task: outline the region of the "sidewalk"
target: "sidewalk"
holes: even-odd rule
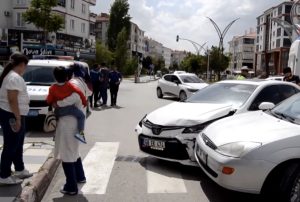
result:
[[[154,78],[153,76],[149,77],[151,76],[142,76],[139,78],[139,82],[137,83],[147,83],[152,81],[156,81],[160,79],[157,77]],[[128,78],[128,80],[135,82],[135,78]]]
[[[53,150],[54,146],[54,143],[49,141],[50,142],[28,142],[24,144],[24,158],[25,168],[29,170],[30,172],[34,174],[34,176],[25,180],[24,181],[21,185],[11,186],[0,186],[0,201],[3,202],[9,202],[16,201],[16,197],[18,197],[21,193],[23,188],[30,183],[35,176],[39,171],[40,169],[44,164]],[[0,137],[1,141],[0,146],[0,155],[2,152],[2,146],[3,148],[2,141],[3,137]],[[0,129],[0,133],[1,135],[1,131]]]

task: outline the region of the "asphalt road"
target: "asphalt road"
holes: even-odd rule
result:
[[[199,168],[183,166],[175,163],[166,162],[149,157],[139,151],[136,135],[134,129],[136,125],[144,115],[159,107],[175,101],[171,99],[158,99],[155,92],[156,82],[141,84],[135,84],[129,81],[124,81],[121,86],[119,95],[118,108],[111,108],[94,110],[87,122],[86,132],[87,136],[88,144],[81,147],[81,151],[88,180],[87,184],[81,187],[81,193],[77,196],[72,197],[63,195],[59,193],[59,189],[63,186],[65,180],[62,169],[63,168],[59,168],[42,202],[72,202],[76,201],[81,202],[98,202],[103,201],[120,202],[140,202],[144,201],[167,202],[191,202],[202,201],[222,202],[259,201],[258,196],[239,193],[226,190],[220,187],[210,180]]]

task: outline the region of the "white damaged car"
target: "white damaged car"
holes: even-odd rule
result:
[[[202,170],[214,181],[218,184],[228,189],[257,194],[261,193],[268,197],[263,201],[294,202],[300,202],[300,101],[300,93],[283,102],[271,110],[251,112],[242,114],[218,121],[212,124],[199,134],[196,141],[195,156]],[[272,107],[264,104],[267,109]]]
[[[259,110],[260,103],[267,102],[272,106],[299,92],[299,87],[295,84],[277,81],[250,80],[248,81],[224,81],[213,84],[201,90],[184,102],[176,102],[158,109],[147,115],[140,121],[135,130],[138,135],[138,141],[140,150],[150,155],[158,158],[181,163],[187,165],[197,165],[194,155],[194,149],[196,136],[208,125],[217,120],[230,116],[250,111]]]

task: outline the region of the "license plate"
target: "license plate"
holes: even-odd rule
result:
[[[165,148],[165,143],[166,142],[162,141],[147,139],[148,138],[144,139],[143,144],[144,147],[149,147],[154,150],[156,150],[163,151]]]
[[[202,149],[198,147],[197,149],[198,151],[197,152],[199,160],[202,161],[206,166],[207,164],[207,157],[208,157],[207,153],[202,150]]]
[[[37,117],[39,115],[39,111],[37,110],[30,110],[28,114],[29,117]]]

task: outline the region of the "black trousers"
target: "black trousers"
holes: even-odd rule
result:
[[[21,121],[21,128],[19,132],[15,133],[11,128],[9,121],[11,119],[15,119],[15,118],[14,114],[0,109],[0,124],[3,130],[3,141],[4,139],[3,149],[1,157],[1,168],[0,177],[2,178],[6,178],[10,176],[11,176],[11,168],[12,164],[14,164],[15,170],[18,171],[23,171],[24,169],[23,154],[23,147],[25,135],[25,118],[26,117],[22,116]]]
[[[110,88],[111,100],[111,105],[116,105],[117,101],[117,97],[119,89],[119,85],[110,84]]]
[[[78,188],[77,183],[86,179],[83,167],[81,158],[80,158],[75,162],[62,162],[62,166],[66,177],[66,184],[64,185],[64,189],[65,191],[74,192],[78,192]]]
[[[90,96],[90,101],[91,107],[93,107],[93,103],[95,107],[95,105],[96,105],[100,98],[100,87],[99,85],[101,84],[93,84],[93,93],[91,97]],[[94,103],[93,102],[94,100]]]

